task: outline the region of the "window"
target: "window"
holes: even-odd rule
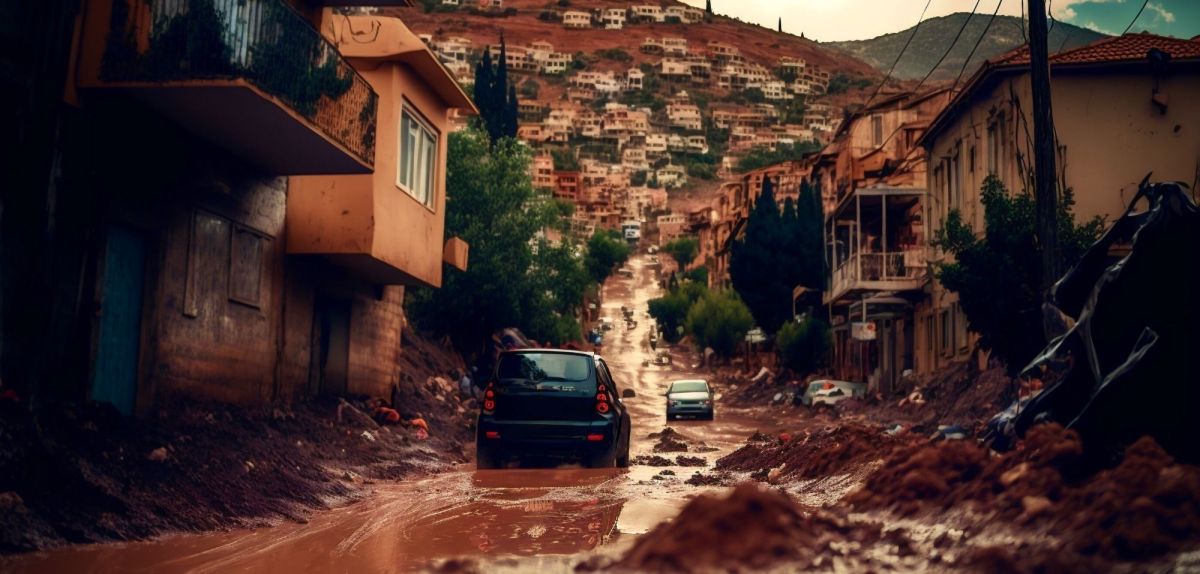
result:
[[[261,302],[261,289],[264,255],[264,237],[258,233],[245,227],[235,225],[232,234],[232,244],[230,254],[229,298],[234,301],[259,308]]]
[[[960,304],[956,303],[954,307],[955,315],[954,326],[955,324],[955,347],[961,352],[966,351],[968,344],[968,339],[967,320]]]
[[[949,310],[944,310],[940,312],[940,321],[939,340],[940,344],[939,347],[943,355],[948,355],[952,353],[951,342],[953,327],[953,317]]]
[[[427,207],[432,207],[437,161],[438,135],[430,126],[405,105],[401,113],[398,186]]]
[[[876,115],[871,117],[872,123],[872,132],[873,144],[876,148],[883,144],[883,131],[882,116]]]
[[[185,280],[183,314],[194,319],[203,315],[223,313],[224,305],[230,301],[256,308],[261,308],[263,275],[266,264],[266,247],[269,236],[223,217],[205,211],[195,211],[192,218],[187,273]]]

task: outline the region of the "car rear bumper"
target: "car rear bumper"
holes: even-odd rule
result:
[[[616,420],[582,422],[564,421],[509,421],[480,418],[477,432],[477,444],[499,456],[541,456],[557,458],[584,458],[600,456],[613,452],[616,444]],[[600,440],[589,440],[589,435],[600,435]],[[499,433],[494,437],[489,437],[489,433]]]

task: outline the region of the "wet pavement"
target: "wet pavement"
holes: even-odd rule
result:
[[[691,497],[712,488],[686,485],[683,481],[701,468],[632,466],[628,469],[553,468],[476,471],[472,463],[429,478],[377,485],[375,494],[358,503],[312,516],[306,524],[286,523],[267,528],[197,535],[177,535],[146,542],[82,546],[21,556],[0,563],[2,572],[151,572],[155,573],[252,572],[274,573],[325,572],[407,572],[434,568],[447,559],[471,560],[482,570],[568,572],[590,553],[616,554],[660,522],[672,518]],[[615,274],[605,285],[601,313],[613,319],[615,328],[605,333],[603,353],[621,388],[633,388],[638,396],[624,400],[632,415],[631,458],[651,454],[655,440],[646,436],[666,426],[664,389],[671,380],[695,376],[678,356],[673,365],[643,365],[654,356],[648,342],[652,321],[646,313],[648,300],[659,295],[656,266],[644,255],[634,255],[628,264],[632,277]],[[687,455],[704,457],[710,469],[715,460],[740,446],[760,422],[733,410],[723,412],[718,399],[716,421],[674,421],[670,424],[696,443],[703,442],[716,451]],[[621,316],[622,305],[635,310],[636,326],[627,327]],[[675,475],[656,476],[668,469]]]

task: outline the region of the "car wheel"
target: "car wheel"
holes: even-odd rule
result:
[[[589,468],[613,468],[616,464],[615,448],[613,453],[611,452],[593,457],[587,462],[586,466]]]
[[[676,419],[676,417],[675,415],[667,414],[666,416],[666,420],[668,421],[672,421]]]
[[[499,467],[498,456],[489,449],[478,447],[476,454],[476,465],[478,470],[484,470],[495,469]]]
[[[714,420],[714,415],[716,414],[712,411],[711,411],[705,416],[705,420],[709,420],[710,421]]]

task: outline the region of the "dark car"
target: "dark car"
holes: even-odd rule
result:
[[[705,380],[698,379],[694,380],[683,380],[672,382],[666,393],[667,401],[666,420],[673,420],[680,416],[692,416],[709,420],[714,419],[714,398],[712,390]]]
[[[604,360],[593,353],[576,351],[543,349],[524,349],[500,353],[493,379],[487,384],[477,427],[477,467],[483,469],[500,467],[508,461],[535,457],[578,460],[588,467],[627,467],[629,459],[630,415],[620,400],[621,395]]]

